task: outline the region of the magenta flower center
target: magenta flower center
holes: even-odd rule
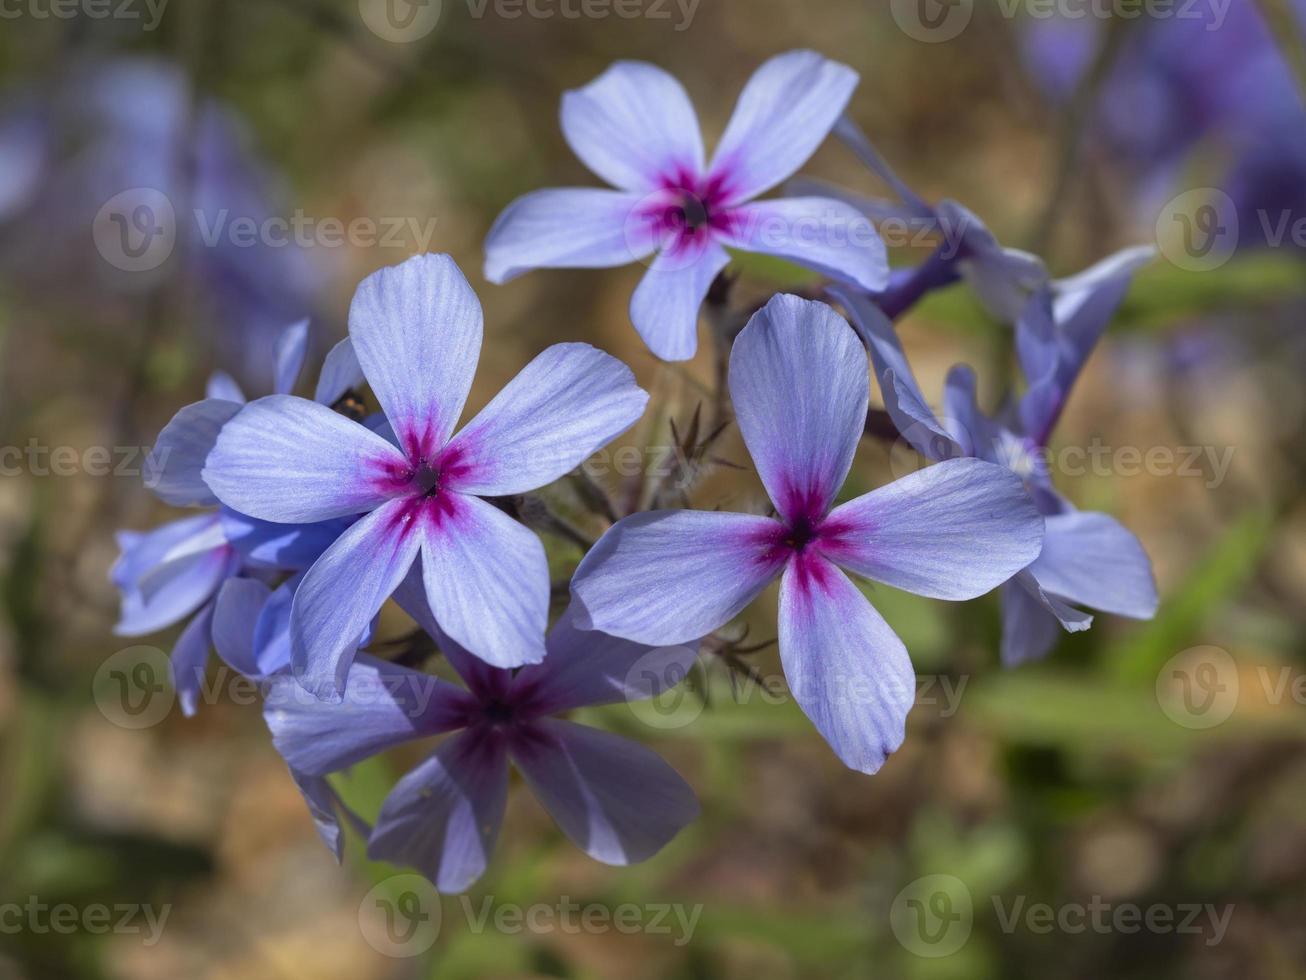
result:
[[[704,177],[683,168],[663,178],[654,202],[645,210],[645,218],[650,224],[655,237],[662,247],[676,253],[704,243],[716,234],[730,234],[734,223],[733,213],[729,207],[725,182],[722,177]]]

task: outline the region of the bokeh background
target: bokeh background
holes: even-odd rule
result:
[[[0,904],[146,905],[169,913],[157,943],[128,930],[0,929],[0,978],[749,977],[1296,977],[1306,975],[1306,498],[1306,332],[1306,119],[1301,11],[1286,2],[1140,5],[740,0],[612,5],[445,0],[432,30],[396,38],[371,0],[177,0],[72,4],[13,0],[0,19],[0,444],[15,448],[0,479]],[[536,187],[597,183],[568,152],[557,125],[558,99],[620,57],[653,60],[683,79],[713,141],[750,73],[770,54],[810,46],[862,73],[850,112],[908,183],[928,199],[956,198],[981,215],[1006,244],[1036,251],[1062,276],[1130,243],[1159,243],[1074,395],[1056,445],[1109,448],[1105,468],[1056,476],[1076,504],[1113,513],[1139,534],[1153,558],[1164,602],[1150,624],[1101,617],[1042,664],[1002,671],[996,597],[956,606],[875,590],[875,602],[905,639],[923,680],[905,745],[874,778],[845,770],[795,708],[720,658],[709,658],[675,702],[638,717],[622,705],[587,718],[655,744],[698,790],[704,815],[652,862],[626,870],[597,865],[571,846],[526,792],[513,792],[497,856],[466,905],[446,896],[438,937],[418,955],[388,956],[368,941],[368,897],[398,870],[368,863],[354,840],[340,869],[321,845],[254,706],[226,699],[134,731],[98,707],[96,670],[131,642],[112,636],[117,599],[107,577],[117,528],[146,529],[171,516],[134,475],[32,465],[28,447],[107,447],[123,463],[221,368],[257,394],[274,332],[300,315],[314,318],[311,371],[343,331],[349,297],[363,275],[425,249],[452,252],[483,297],[488,323],[473,410],[548,343],[587,340],[625,359],[654,396],[653,411],[625,443],[663,447],[711,392],[710,344],[688,365],[658,365],[630,328],[625,305],[642,269],[544,272],[495,288],[481,278],[481,243],[497,212]],[[957,360],[975,364],[990,408],[1011,382],[1011,333],[959,285],[917,307],[900,329],[928,393]],[[178,213],[171,254],[156,268],[133,272],[105,259],[108,202],[139,187],[165,194]],[[642,930],[477,927],[467,909],[556,906],[562,896],[589,908],[677,906],[695,927]],[[1176,926],[1193,904],[1233,910],[1218,931],[1203,913],[1189,929],[1003,924],[1014,908],[1094,903],[1170,909]],[[311,244],[207,242],[202,232],[220,217],[304,219]],[[756,476],[718,464],[689,490],[695,507],[760,508]],[[354,770],[339,787],[366,816],[414,755],[401,753]],[[870,488],[916,464],[901,448],[867,439],[849,490]],[[885,190],[833,141],[805,170],[869,194]],[[803,282],[792,270],[743,264],[739,300]],[[910,899],[947,914],[949,956],[902,913]],[[750,644],[773,640],[775,595],[767,593],[748,621]],[[780,676],[773,645],[743,658],[755,676]],[[738,434],[728,430],[713,455],[746,464]],[[601,531],[561,486],[555,500],[589,531]],[[558,569],[577,559],[566,540],[548,539]],[[924,249],[902,248],[894,262],[920,261]],[[167,652],[173,635],[142,640]]]

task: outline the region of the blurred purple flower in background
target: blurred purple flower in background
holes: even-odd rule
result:
[[[362,369],[388,420],[393,441],[314,402],[279,394],[251,403],[224,426],[202,472],[204,481],[225,505],[264,521],[306,524],[363,514],[314,564],[297,593],[292,612],[293,665],[305,687],[326,699],[341,693],[359,636],[420,557],[426,592],[443,631],[496,667],[514,667],[543,660],[550,586],[545,550],[534,533],[483,498],[528,493],[561,477],[640,418],[648,397],[622,362],[586,344],[556,344],[539,355],[454,437],[480,355],[483,319],[479,299],[449,256],[424,255],[371,275],[357,290],[349,314],[351,340]]]
[[[319,777],[344,769],[396,745],[449,732],[458,732],[398,782],[384,803],[368,848],[369,857],[418,868],[443,892],[464,892],[483,874],[498,835],[506,803],[510,760],[565,834],[597,860],[620,866],[650,858],[698,815],[698,805],[690,786],[653,751],[632,740],[552,717],[580,707],[652,698],[684,678],[697,655],[694,646],[654,648],[575,628],[570,611],[550,631],[544,662],[515,671],[490,667],[452,641],[422,609],[426,600],[419,582],[400,600],[432,634],[467,688],[363,655],[352,663],[343,702],[333,706],[307,698],[292,679],[275,678],[265,703],[265,716],[276,746],[293,770]]]
[[[41,295],[55,295],[102,312],[150,290],[171,289],[186,303],[186,318],[250,383],[266,388],[273,382],[265,373],[277,336],[285,324],[311,315],[327,272],[294,240],[237,239],[231,231],[234,221],[248,221],[261,228],[273,216],[279,180],[253,150],[251,137],[239,116],[221,102],[197,95],[181,67],[147,57],[124,57],[81,66],[47,89],[21,97],[0,111],[0,276]],[[104,209],[115,201],[111,210],[130,220],[144,205],[151,235],[176,236],[173,248],[159,252],[158,267],[115,267],[118,256],[96,251],[92,228],[115,234]],[[139,319],[139,308],[127,308],[122,317]],[[124,237],[137,234],[123,226]]]
[[[841,114],[859,80],[855,72],[812,51],[792,51],[765,62],[748,82],[711,162],[707,165],[698,119],[680,82],[653,64],[619,61],[586,87],[565,95],[560,120],[569,145],[590,170],[619,189],[560,189],[536,191],[513,202],[499,217],[486,240],[485,275],[499,284],[535,268],[620,266],[658,253],[631,300],[631,322],[654,354],[665,360],[686,360],[696,353],[698,312],[711,284],[731,259],[724,246],[776,255],[871,290],[883,288],[887,275],[886,249],[871,223],[835,197],[806,197],[752,202],[794,174],[815,152]]]
[[[779,518],[715,512],[657,511],[629,516],[612,527],[583,560],[572,583],[580,624],[643,643],[677,643],[704,637],[737,615],[780,576],[780,655],[793,696],[847,766],[874,773],[900,744],[915,691],[915,674],[902,642],[842,569],[920,595],[949,600],[974,599],[1004,582],[1038,556],[1044,523],[1016,477],[999,466],[972,460],[943,463],[831,509],[847,477],[865,425],[869,395],[866,355],[847,323],[827,305],[779,294],[739,334],[731,354],[729,382],[743,437]]]
[[[1098,90],[1090,133],[1108,159],[1133,174],[1140,200],[1150,211],[1181,189],[1181,176],[1195,156],[1204,157],[1218,187],[1232,199],[1242,246],[1291,244],[1279,231],[1281,215],[1306,216],[1306,109],[1297,80],[1255,0],[1229,0],[1228,4],[1188,5],[1185,15],[1113,25],[1125,32]],[[1030,70],[1055,101],[1068,102],[1107,43],[1107,28],[1097,17],[1030,19],[1023,36],[1023,53]],[[1289,0],[1286,21],[1298,35],[1287,42],[1300,45],[1306,34],[1306,0]]]

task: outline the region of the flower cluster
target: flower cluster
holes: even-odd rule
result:
[[[367,838],[370,856],[418,868],[444,891],[465,890],[484,872],[504,811],[511,762],[567,835],[597,860],[620,865],[652,856],[697,814],[693,791],[663,760],[635,742],[557,717],[584,706],[654,697],[679,681],[718,633],[778,579],[780,656],[793,697],[845,765],[872,774],[902,742],[916,684],[909,653],[852,577],[957,602],[1002,589],[1006,663],[1045,655],[1060,629],[1087,629],[1090,609],[1147,618],[1157,604],[1149,563],[1137,539],[1109,516],[1076,511],[1035,463],[1087,358],[1148,252],[1130,249],[1071,279],[1053,280],[1036,257],[1002,247],[973,214],[951,201],[933,207],[912,193],[843,114],[858,79],[851,70],[805,50],[773,58],[749,81],[710,165],[685,91],[653,65],[620,63],[563,101],[562,128],[579,157],[618,190],[544,190],[515,201],[496,222],[486,245],[486,277],[498,282],[538,266],[611,266],[656,255],[630,306],[633,325],[658,357],[683,360],[695,352],[699,312],[710,289],[729,294],[727,247],[767,252],[815,270],[824,281],[817,298],[778,294],[754,312],[716,318],[728,404],[772,506],[769,514],[620,507],[590,481],[595,517],[608,525],[561,589],[527,515],[547,506],[535,492],[569,474],[642,417],[648,398],[624,363],[586,344],[561,343],[536,356],[480,413],[458,428],[483,341],[479,298],[448,255],[422,255],[366,278],[349,308],[349,337],[328,354],[312,400],[292,395],[306,352],[308,324],[289,327],[276,348],[275,394],[249,402],[229,378],[215,377],[207,398],[180,411],[157,441],[158,494],[169,504],[208,509],[145,534],[124,533],[113,576],[124,597],[119,633],[140,636],[189,619],[172,655],[185,710],[194,712],[210,649],[264,689],[266,721],[328,845],[340,854],[342,821]],[[892,324],[924,295],[964,279],[1013,330],[1026,385],[1012,409],[993,419],[978,409],[973,372],[955,368],[937,414],[917,383]],[[398,781],[372,828],[342,805],[327,777],[397,744],[446,735],[431,755]],[[897,431],[932,464],[873,492],[838,502],[869,424],[872,374]],[[874,201],[834,187],[755,201],[791,177],[833,130],[900,198]],[[951,234],[921,266],[890,270],[876,224],[895,217]],[[386,658],[373,638],[380,609],[392,598],[420,628],[403,656]],[[438,651],[462,685],[420,670]]]

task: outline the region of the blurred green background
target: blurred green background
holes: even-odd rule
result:
[[[996,597],[953,606],[876,589],[874,599],[911,651],[923,683],[904,746],[874,778],[845,770],[798,711],[714,657],[666,710],[604,709],[587,718],[655,744],[698,791],[704,815],[654,860],[629,870],[600,866],[570,846],[527,792],[513,792],[495,861],[466,904],[445,896],[439,937],[420,956],[384,956],[360,928],[360,905],[397,870],[366,863],[355,840],[341,870],[322,847],[253,705],[221,703],[130,731],[96,708],[96,668],[131,642],[111,635],[118,600],[107,578],[117,528],[146,529],[173,515],[133,477],[10,467],[0,479],[0,903],[168,907],[158,942],[125,930],[0,928],[0,978],[709,977],[713,978],[1306,977],[1306,505],[1301,490],[1306,461],[1306,280],[1299,250],[1239,247],[1203,271],[1161,257],[1141,273],[1071,401],[1057,445],[1175,449],[1174,466],[1125,465],[1056,479],[1076,505],[1112,512],[1139,535],[1153,558],[1164,602],[1153,623],[1099,617],[1091,632],[1065,637],[1047,663],[1002,671]],[[1269,13],[1269,44],[1247,46],[1231,25],[1212,31],[1199,71],[1235,104],[1160,115],[1152,89],[1110,80],[1132,35],[1178,29],[1146,18],[1063,25],[1099,42],[1076,79],[1063,86],[1030,53],[1032,18],[980,3],[959,37],[933,43],[910,36],[900,2],[713,0],[567,18],[560,3],[533,8],[446,0],[432,31],[401,44],[369,28],[368,0],[172,0],[157,18],[50,16],[23,0],[0,20],[0,440],[5,447],[143,447],[218,367],[265,391],[244,353],[303,306],[314,316],[315,360],[342,334],[349,297],[363,275],[424,248],[452,253],[482,295],[487,340],[469,410],[479,407],[535,353],[558,340],[587,340],[627,360],[655,400],[629,445],[668,445],[671,419],[684,425],[713,384],[710,344],[688,365],[658,365],[631,330],[625,308],[642,269],[542,272],[493,288],[480,277],[482,239],[498,211],[536,187],[597,184],[567,149],[557,124],[558,99],[620,58],[650,59],[678,75],[694,98],[711,146],[753,68],[777,51],[810,46],[862,73],[850,112],[904,178],[929,201],[953,196],[980,214],[1006,244],[1038,251],[1063,276],[1127,244],[1156,241],[1158,216],[1180,191],[1215,185],[1260,136],[1225,127],[1272,96],[1235,84],[1239,67],[1271,59],[1294,87],[1302,35],[1284,4],[1233,4]],[[185,184],[191,119],[217,103],[233,124],[234,160],[211,164],[234,217],[249,205],[236,170],[256,170],[256,209],[317,221],[414,219],[391,243],[252,250],[228,260],[182,243],[156,276],[122,277],[92,248],[95,211],[119,190],[160,186],[160,159],[176,151]],[[975,364],[990,408],[1010,381],[1011,332],[959,285],[928,299],[900,327],[927,393],[957,360]],[[698,909],[691,936],[648,930],[477,927],[467,908],[556,905],[563,895],[582,906]],[[1012,909],[1085,907],[1120,906],[1233,909],[1218,931],[1203,912],[1190,928],[1042,927]],[[755,475],[716,465],[691,490],[693,506],[750,509],[764,499]],[[357,769],[340,788],[369,817],[412,752]],[[867,439],[848,492],[874,487],[917,464],[899,448]],[[869,194],[885,190],[833,141],[805,171]],[[743,262],[742,298],[803,282],[793,270]],[[915,900],[948,916],[949,956],[902,910]],[[776,596],[769,592],[750,614],[748,642],[773,640]],[[109,84],[104,67],[125,63],[174,80]],[[1265,199],[1288,212],[1306,188],[1292,173]],[[1119,118],[1168,152],[1127,152]],[[1301,96],[1292,88],[1283,115],[1266,133],[1301,126]],[[745,658],[758,676],[780,676],[773,645]],[[733,429],[714,450],[726,462],[748,462]],[[579,557],[565,540],[546,540],[561,574]],[[596,534],[563,486],[556,501]],[[894,262],[919,262],[925,250],[901,249]],[[169,650],[169,634],[140,641]]]

